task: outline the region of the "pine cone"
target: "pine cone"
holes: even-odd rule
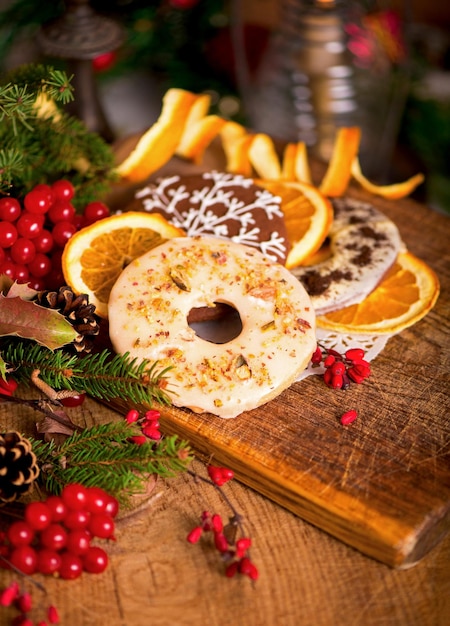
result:
[[[79,333],[73,342],[76,352],[91,352],[93,347],[93,338],[99,334],[100,329],[98,317],[95,314],[95,306],[89,303],[88,295],[84,294],[76,295],[69,286],[61,286],[57,292],[53,291],[42,291],[37,294],[36,301],[41,306],[59,311],[73,326],[75,330]]]
[[[40,472],[36,456],[32,450],[32,446],[29,440],[22,436],[16,431],[9,432],[0,434],[0,501],[7,502],[12,502],[28,491],[38,476]]]

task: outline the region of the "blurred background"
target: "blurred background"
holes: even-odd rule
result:
[[[8,72],[25,63],[45,63],[75,74],[75,113],[110,142],[147,129],[159,116],[162,95],[170,86],[212,94],[213,111],[282,140],[305,140],[311,153],[325,161],[329,156],[337,126],[360,125],[362,129],[361,161],[364,174],[379,183],[394,182],[424,170],[427,182],[414,196],[439,211],[450,211],[450,3],[439,0],[135,0],[75,0],[44,2],[33,0],[0,0],[0,71],[5,82]]]

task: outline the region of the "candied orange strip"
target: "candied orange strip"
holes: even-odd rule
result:
[[[167,91],[163,98],[161,114],[156,122],[143,134],[135,148],[131,153],[117,168],[117,173],[123,178],[131,182],[140,182],[144,180],[170,160],[174,154],[181,138],[192,107],[199,97],[192,93],[184,90],[172,88]]]
[[[361,129],[358,127],[342,127],[338,129],[332,155],[326,172],[319,188],[324,195],[331,197],[341,197],[345,192],[351,179],[351,166],[359,150],[361,135]]]
[[[249,146],[249,159],[257,175],[261,178],[271,180],[277,180],[281,178],[281,173],[280,162],[272,140],[267,134],[261,133],[253,135],[253,139]]]
[[[216,115],[208,115],[190,125],[189,121],[187,122],[186,129],[176,151],[177,156],[190,160],[197,164],[201,163],[206,149],[212,141],[220,132],[227,122],[226,120]]]
[[[252,176],[252,166],[249,157],[249,147],[253,139],[253,135],[248,133],[243,126],[235,122],[229,121],[222,129],[220,134],[226,159],[226,171],[236,174],[240,174],[246,176]]]
[[[297,143],[289,143],[287,144],[283,153],[283,157],[281,173],[281,178],[290,181],[296,181],[312,184],[311,174],[308,160],[306,144],[302,141]]]
[[[419,173],[402,182],[388,185],[377,185],[369,181],[362,172],[359,160],[356,156],[352,163],[351,172],[356,181],[367,191],[379,196],[390,199],[399,199],[404,198],[411,194],[424,180],[424,175]]]

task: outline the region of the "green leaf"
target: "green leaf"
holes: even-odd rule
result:
[[[71,324],[58,311],[42,307],[32,302],[24,300],[19,297],[6,297],[0,294],[0,336],[18,336],[26,339],[30,339],[52,350],[56,349],[71,342],[77,337],[77,333]]]

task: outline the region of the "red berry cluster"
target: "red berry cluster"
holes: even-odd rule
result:
[[[137,409],[130,409],[124,418],[128,424],[137,423],[140,427],[142,435],[136,435],[130,438],[132,442],[141,445],[148,442],[149,439],[153,441],[159,441],[162,436],[160,430],[160,425],[159,421],[160,415],[160,411],[152,409],[147,411],[146,412],[143,418]]]
[[[60,496],[51,495],[44,501],[33,501],[26,505],[24,519],[13,522],[0,539],[0,562],[5,568],[12,567],[26,575],[31,575],[37,572],[46,575],[57,575],[63,579],[74,579],[79,577],[83,571],[91,573],[102,573],[108,564],[108,554],[100,547],[92,544],[93,538],[114,539],[115,517],[118,511],[117,500],[98,487],[88,487],[72,482],[64,487]]]
[[[27,592],[22,592],[18,583],[14,581],[0,593],[0,605],[4,607],[9,607],[14,605],[20,613],[12,620],[12,626],[35,626],[29,615],[33,608],[33,603],[31,595]],[[48,622],[44,620],[38,621],[37,626],[47,626],[47,624],[59,624],[60,620],[58,612],[55,606],[51,605],[46,610]]]
[[[111,210],[102,202],[92,202],[86,205],[82,214],[77,214],[72,201],[76,192],[70,181],[61,179],[51,185],[39,184],[26,194],[22,204],[18,199],[8,196],[0,199],[0,274],[5,274],[20,283],[29,283],[31,288],[38,290],[59,288],[63,283],[61,268],[61,257],[65,244],[77,230],[109,215]]]
[[[213,532],[214,545],[227,563],[225,573],[227,577],[232,577],[239,573],[245,575],[255,581],[258,577],[258,570],[250,558],[249,554],[249,550],[251,546],[251,539],[248,537],[242,537],[233,542],[227,538],[221,516],[218,514],[211,515],[208,511],[204,511],[201,516],[200,524],[194,527],[187,536],[187,541],[193,544],[199,541],[204,532]]]
[[[207,471],[209,476],[213,483],[219,487],[223,485],[227,482],[234,478],[234,473],[231,469],[223,467],[214,466],[212,465],[207,465]]]
[[[357,348],[348,349],[343,355],[332,349],[322,349],[319,345],[311,358],[313,365],[318,365],[322,363],[325,368],[323,378],[326,385],[331,388],[336,389],[348,389],[350,382],[361,383],[370,376],[371,372],[370,363],[364,359],[365,354],[363,349]]]

